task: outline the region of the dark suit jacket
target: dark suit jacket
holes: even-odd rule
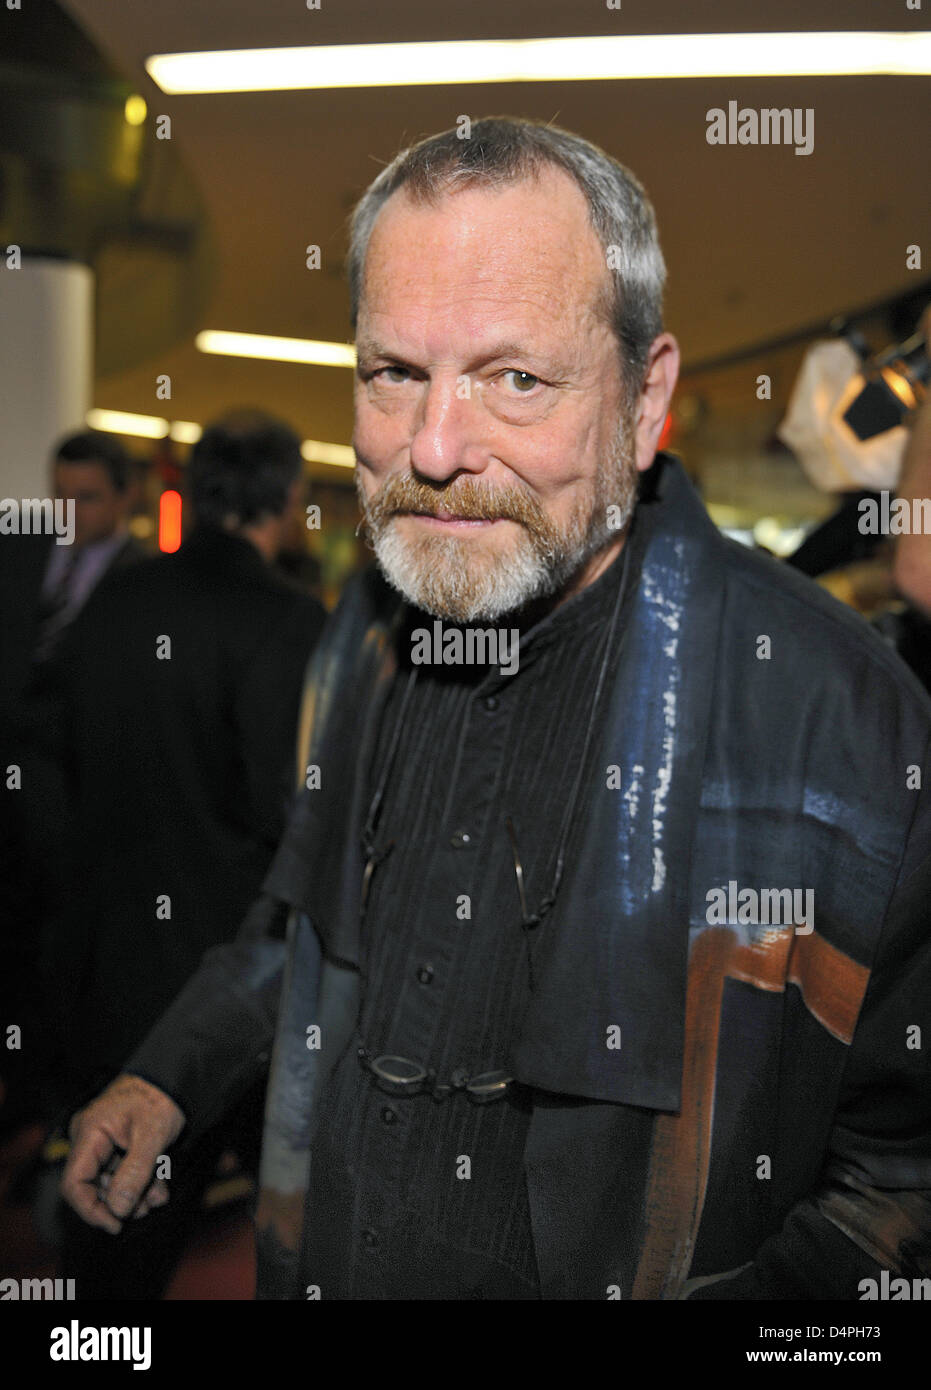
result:
[[[53,656],[40,667],[33,667],[33,653],[37,642],[41,587],[55,539],[51,534],[0,537],[0,770],[4,775],[0,798],[0,875],[6,888],[0,900],[0,1016],[22,1018],[33,1036],[27,1052],[35,1053],[34,1016],[39,922],[50,911],[49,893],[52,881],[44,870],[51,844],[55,854],[65,832],[60,773],[43,753],[54,706],[58,659],[70,634],[67,627]],[[147,552],[129,535],[110,560],[84,605],[91,604],[108,577],[144,559]],[[10,767],[18,768],[19,787],[8,786]]]
[[[931,704],[909,672],[861,620],[794,572],[721,538],[675,460],[660,455],[639,505],[656,508],[641,576],[599,733],[600,767],[620,769],[621,782],[596,775],[581,799],[576,846],[536,949],[534,990],[506,1066],[534,1095],[524,1162],[537,1263],[545,1298],[857,1298],[860,1278],[931,1273],[931,1100],[926,1047],[914,1046],[915,1026],[927,1033],[931,992],[928,909],[931,898]],[[315,1200],[310,1155],[321,1078],[350,1039],[364,981],[359,972],[360,825],[378,715],[390,678],[399,600],[371,573],[349,588],[313,660],[308,681],[305,761],[320,766],[320,785],[301,793],[257,905],[235,942],[214,951],[126,1066],[176,1097],[189,1120],[189,1142],[271,1064],[258,1215],[260,1295],[297,1298],[308,1283],[326,1284],[301,1245],[305,1203]],[[815,894],[811,931],[710,914],[709,897],[732,883],[755,890],[807,889]],[[279,939],[275,903],[291,907],[287,941]],[[320,1024],[320,1048],[307,1046],[310,1023]]]
[[[326,615],[318,602],[281,580],[246,540],[207,528],[195,531],[176,555],[155,557],[108,581],[76,622],[60,666],[62,725],[58,736],[74,819],[61,907],[50,934],[46,962],[56,1017],[64,1020],[76,1084],[113,1069],[195,969],[204,950],[233,936],[269,865],[290,797],[296,717],[303,671]]]
[[[32,658],[37,639],[41,588],[55,539],[51,534],[3,537],[0,541],[0,670],[2,677],[0,721],[16,717],[12,704],[21,700],[30,682]],[[107,576],[145,558],[147,553],[132,536],[127,535],[123,544],[115,553],[87,601],[91,601],[100,585]]]

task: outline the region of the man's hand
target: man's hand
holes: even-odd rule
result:
[[[167,1184],[161,1179],[152,1180],[156,1161],[179,1135],[186,1121],[183,1112],[163,1091],[136,1076],[126,1074],[119,1077],[89,1105],[74,1115],[68,1128],[73,1147],[61,1181],[61,1195],[86,1222],[116,1235],[131,1212],[137,1219],[168,1200]]]

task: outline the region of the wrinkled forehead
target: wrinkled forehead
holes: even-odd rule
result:
[[[367,251],[359,314],[395,317],[420,308],[459,314],[464,304],[483,305],[491,312],[524,306],[534,312],[547,307],[552,314],[603,315],[605,297],[612,288],[605,253],[591,223],[588,204],[577,183],[562,171],[548,167],[533,176],[492,188],[472,183],[442,193],[429,202],[415,201],[403,187],[388,199],[375,222]]]

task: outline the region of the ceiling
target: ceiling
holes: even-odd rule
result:
[[[906,268],[906,246],[918,242],[931,259],[931,78],[748,79],[445,86],[166,97],[146,77],[142,62],[151,53],[200,49],[535,35],[716,31],[928,28],[931,11],[908,11],[904,0],[848,0],[842,10],[826,0],[792,0],[773,9],[734,0],[670,0],[661,6],[625,0],[621,9],[544,0],[503,7],[498,0],[439,6],[432,0],[324,0],[318,11],[291,0],[119,0],[65,0],[63,7],[147,100],[150,116],[170,114],[173,142],[205,208],[214,258],[199,327],[339,340],[349,338],[347,295],[342,277],[347,215],[366,184],[404,143],[454,124],[458,115],[509,114],[553,120],[599,143],[637,172],[654,201],[669,272],[667,324],[680,340],[687,370],[912,289],[921,276]],[[97,406],[163,415],[155,394],[156,374],[172,376],[172,418],[203,422],[228,406],[256,402],[289,418],[304,437],[347,443],[351,432],[351,373],[345,370],[207,357],[193,348],[193,334],[140,358],[137,343],[127,357],[138,365],[97,377]],[[813,108],[814,152],[802,158],[786,147],[708,145],[705,112],[732,99],[745,105]],[[322,247],[322,270],[305,268],[305,246]],[[759,409],[750,390],[744,410]]]

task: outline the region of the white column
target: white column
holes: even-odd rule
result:
[[[90,407],[93,378],[93,272],[85,265],[62,260],[23,256],[20,269],[7,268],[7,247],[0,247],[0,484],[0,496],[20,498],[50,496],[49,454],[56,440],[65,432],[85,428],[85,414]]]

